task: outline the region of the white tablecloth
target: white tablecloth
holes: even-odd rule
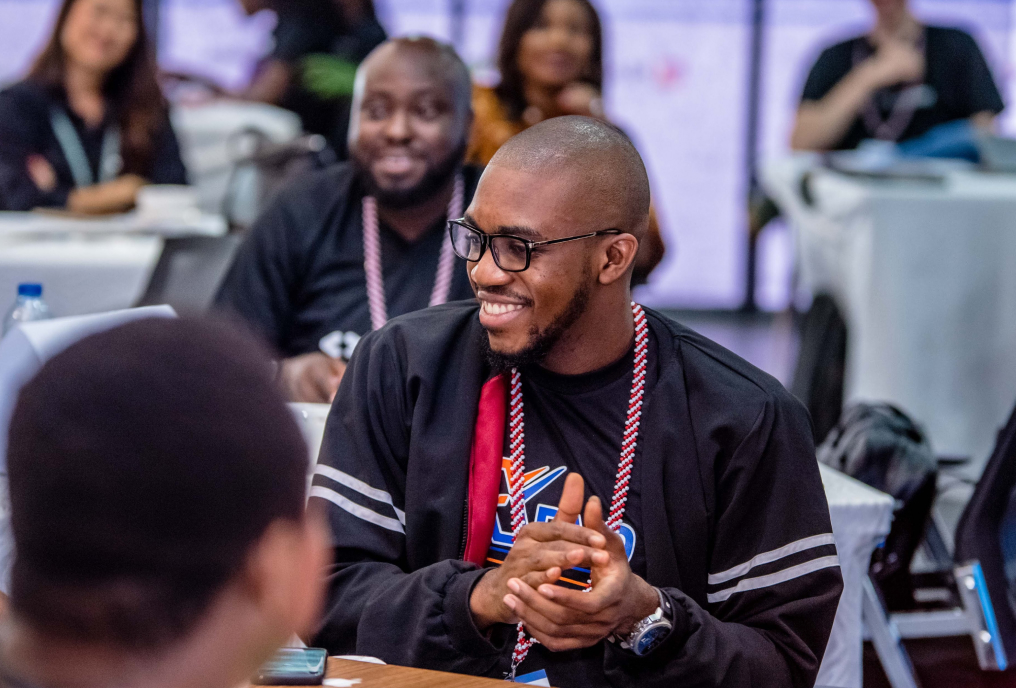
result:
[[[844,587],[831,634],[816,685],[840,688],[862,688],[862,630],[861,607],[862,584],[867,575],[872,553],[889,531],[892,519],[893,501],[890,496],[869,487],[833,469],[820,465],[821,476],[829,505],[832,526],[844,582]]]
[[[0,309],[5,314],[15,300],[18,283],[37,282],[44,286],[43,297],[55,318],[129,308],[143,294],[162,249],[163,238],[155,236],[108,236],[91,238],[50,237],[33,239],[0,238]]]
[[[847,395],[849,400],[880,400],[894,403],[927,427],[936,453],[972,456],[976,467],[982,467],[1016,399],[1016,176],[992,175],[970,171],[950,173],[943,184],[896,181],[866,181],[815,168],[813,158],[799,157],[768,164],[763,171],[763,184],[789,218],[796,233],[801,282],[814,293],[830,290],[844,310],[849,329]],[[800,192],[802,173],[810,170],[813,206],[806,205]]]
[[[862,635],[861,602],[862,582],[867,574],[872,552],[889,531],[893,506],[892,498],[828,467],[820,466],[821,476],[829,505],[831,520],[845,586],[816,685],[834,688],[862,688]],[[308,443],[312,461],[316,462],[329,409],[328,404],[290,404]]]
[[[15,301],[17,285],[23,282],[38,282],[44,286],[43,297],[55,317],[89,314],[131,307],[143,293],[161,253],[164,237],[191,235],[216,236],[226,233],[226,224],[220,216],[201,215],[185,220],[160,223],[146,222],[133,213],[116,216],[84,220],[39,213],[16,213],[0,212],[0,318]]]

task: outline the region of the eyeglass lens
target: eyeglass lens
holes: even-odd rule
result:
[[[524,270],[527,265],[528,246],[524,241],[514,237],[493,235],[485,235],[496,263],[502,270],[515,271]],[[474,230],[456,223],[451,223],[451,228],[453,247],[457,255],[468,261],[478,261],[481,256],[485,236]]]

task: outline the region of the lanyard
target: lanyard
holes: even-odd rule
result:
[[[620,527],[626,505],[630,479],[638,437],[645,387],[648,353],[648,325],[644,310],[633,301],[631,305],[636,331],[632,386],[616,480],[609,513],[604,525],[616,533]],[[513,542],[526,522],[524,490],[525,474],[524,409],[522,394],[521,372],[517,369],[512,369],[510,397],[509,448],[509,498],[511,509],[511,522]],[[512,656],[512,665],[505,679],[514,682],[518,668],[525,659],[535,640],[526,633],[524,624],[520,622],[517,628],[517,641]]]
[[[386,307],[381,260],[380,235],[376,200],[370,196],[364,196],[362,203],[364,246],[364,266],[366,278],[368,301],[373,331],[384,326],[388,319]],[[454,271],[455,257],[451,242],[450,233],[446,231],[440,252],[434,286],[428,306],[442,305],[448,301]],[[462,175],[458,174],[455,178],[452,197],[449,203],[448,218],[452,219],[460,217],[463,211],[464,197],[464,183]]]
[[[99,170],[99,179],[96,180],[79,134],[64,109],[59,107],[53,107],[50,114],[51,125],[64,156],[68,163],[75,183],[75,187],[80,188],[114,180],[119,174],[122,168],[120,131],[116,125],[107,127],[103,139]]]
[[[934,103],[935,99],[934,90],[925,84],[910,84],[899,93],[887,117],[883,117],[876,101],[877,94],[868,99],[861,112],[861,117],[867,131],[877,139],[897,142],[912,121],[918,109]],[[853,64],[857,65],[869,57],[864,45],[860,42],[855,45],[852,57]],[[926,35],[923,31],[915,47],[926,54]]]

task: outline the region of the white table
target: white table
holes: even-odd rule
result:
[[[821,475],[829,506],[835,540],[844,580],[844,589],[817,683],[832,688],[862,688],[862,644],[863,630],[861,612],[862,588],[867,575],[872,552],[888,533],[892,517],[893,501],[890,496],[873,489],[831,468],[820,466]],[[290,404],[308,443],[312,461],[316,462],[329,409],[329,404]]]
[[[936,453],[971,456],[978,475],[1016,398],[1016,177],[959,170],[948,174],[943,183],[862,180],[818,168],[813,157],[804,156],[768,163],[763,170],[763,183],[790,221],[795,233],[802,284],[814,293],[828,291],[838,300],[848,325],[847,399],[891,401],[926,426]],[[814,206],[806,205],[800,192],[803,173],[810,172]]]
[[[862,688],[862,593],[873,551],[889,532],[894,504],[891,497],[826,466],[820,465],[820,471],[828,502],[844,585],[833,628],[819,674],[816,685],[840,688]]]
[[[96,219],[76,219],[41,213],[0,213],[0,318],[16,299],[17,284],[24,282],[39,282],[45,287],[43,297],[55,317],[79,315],[122,309],[132,306],[143,293],[161,253],[164,237],[190,235],[216,236],[226,233],[225,221],[220,216],[200,215],[188,219],[162,223],[145,221],[133,213]]]

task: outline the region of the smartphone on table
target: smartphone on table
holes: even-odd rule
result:
[[[312,686],[321,685],[325,677],[327,660],[327,650],[318,648],[284,648],[277,651],[275,655],[255,673],[251,680],[254,685],[269,686]]]

